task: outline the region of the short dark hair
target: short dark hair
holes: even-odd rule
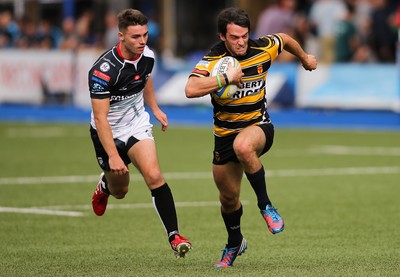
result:
[[[117,17],[118,19],[118,25],[119,31],[123,31],[127,29],[129,26],[136,25],[140,25],[142,26],[147,24],[148,20],[146,16],[140,11],[135,9],[125,9],[120,12]]]
[[[225,9],[221,11],[217,17],[217,23],[218,33],[219,33],[225,36],[227,31],[227,25],[231,23],[243,27],[247,27],[250,31],[250,20],[248,15],[243,9],[235,7],[231,7]]]

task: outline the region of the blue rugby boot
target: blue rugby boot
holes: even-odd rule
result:
[[[216,268],[228,268],[233,266],[233,262],[234,262],[237,256],[239,256],[244,253],[247,248],[247,241],[243,238],[241,243],[239,246],[235,247],[229,248],[226,246],[223,250],[222,256],[221,260],[217,262],[214,266]]]
[[[283,231],[284,229],[284,222],[282,218],[278,213],[276,208],[271,205],[266,205],[266,209],[260,211],[262,215],[265,220],[268,227],[268,230],[273,234],[275,234]]]

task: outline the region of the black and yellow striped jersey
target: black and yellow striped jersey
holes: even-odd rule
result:
[[[221,99],[211,93],[211,101],[213,106],[214,128],[214,135],[221,137],[236,133],[248,126],[252,125],[256,125],[269,120],[269,115],[267,111],[266,88],[266,79],[269,67],[283,50],[284,43],[282,39],[279,35],[275,34],[262,37],[255,40],[249,38],[247,55],[241,56],[234,56],[240,63],[244,74],[243,79],[243,88],[239,88],[229,99]],[[217,61],[221,58],[230,54],[226,48],[225,43],[221,41],[210,49],[208,54],[201,59],[197,64],[191,74],[199,77],[208,77]]]

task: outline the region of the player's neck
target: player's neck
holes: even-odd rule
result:
[[[126,48],[120,43],[118,43],[117,48],[118,53],[122,58],[126,60],[133,61],[137,60],[140,56],[140,54],[133,54],[126,50]]]

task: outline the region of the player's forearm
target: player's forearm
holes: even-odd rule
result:
[[[195,98],[204,96],[209,94],[214,91],[218,90],[220,87],[218,80],[216,76],[208,77],[197,77],[191,76],[193,77],[190,77],[186,85],[185,89],[185,93],[187,98]],[[221,85],[223,86],[226,84],[223,76],[221,74],[220,79]]]
[[[278,34],[282,37],[285,44],[284,46],[284,50],[288,51],[290,53],[295,56],[303,63],[307,58],[307,54],[300,45],[297,41],[288,35],[281,33],[282,34]]]
[[[144,101],[147,106],[152,112],[154,114],[155,111],[159,109],[159,107],[155,96],[154,91],[150,91],[145,89],[144,94]]]
[[[117,149],[115,145],[111,128],[107,120],[98,117],[96,118],[95,116],[95,121],[97,133],[99,137],[101,143],[108,156],[111,157],[117,155],[119,155]]]
[[[153,81],[151,77],[147,80],[147,82],[144,88],[144,93],[143,95],[145,104],[146,104],[153,113],[154,115],[154,111],[158,109],[159,109],[157,101],[155,95]]]

